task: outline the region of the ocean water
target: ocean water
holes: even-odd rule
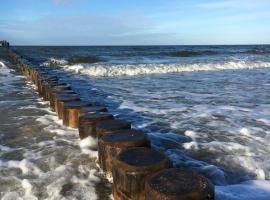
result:
[[[202,173],[214,183],[216,200],[270,200],[270,71],[270,46],[264,45],[256,46],[137,46],[115,47],[12,47],[18,54],[40,66],[49,66],[67,81],[83,98],[108,107],[110,112],[121,118],[132,122],[132,126],[143,130],[148,134],[152,147],[161,151],[169,156],[175,166],[189,166]],[[13,196],[24,199],[90,199],[110,199],[110,183],[105,180],[95,163],[96,156],[95,141],[90,138],[79,142],[77,130],[64,128],[55,116],[34,92],[32,85],[24,85],[25,80],[3,56],[0,59],[0,77],[1,91],[0,95],[1,113],[8,113],[0,118],[1,146],[0,168],[2,168],[0,194],[5,199],[12,199]]]

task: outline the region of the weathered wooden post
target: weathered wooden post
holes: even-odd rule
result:
[[[82,115],[90,113],[104,112],[108,112],[107,108],[102,106],[93,106],[89,107],[85,107],[79,110],[79,115]]]
[[[185,168],[172,168],[170,169],[166,169],[156,173],[149,177],[146,183],[146,187],[145,192],[146,200],[214,200],[214,188],[210,181],[205,177],[199,174],[193,170]]]
[[[79,115],[79,111],[81,108],[91,106],[92,104],[88,102],[82,101],[76,101],[72,102],[68,102],[64,103],[63,109],[64,111],[63,120],[63,124],[72,128],[78,128]]]
[[[51,93],[52,91],[67,90],[71,90],[70,84],[69,86],[67,83],[56,81],[58,82],[54,82],[48,83],[46,84],[45,89],[46,97],[47,101],[50,101],[51,97]]]
[[[78,101],[80,101],[80,98],[76,96],[62,95],[56,95],[55,98],[55,109],[59,119],[63,119],[64,113],[64,103]]]
[[[58,79],[58,77],[56,76],[50,76],[47,71],[45,73],[45,71],[43,72],[39,72],[37,78],[37,82],[38,92],[41,97],[42,95],[42,90],[43,84],[46,80],[50,80],[48,81],[52,80],[57,81]]]
[[[169,159],[163,154],[159,152],[149,148],[141,147],[134,147],[126,149],[119,153],[119,154],[114,161],[112,170],[113,178],[113,196],[115,200],[145,200],[145,182],[147,178],[154,173],[163,169],[169,167]]]
[[[131,123],[123,120],[117,119],[112,119],[108,120],[104,120],[99,122],[97,122],[96,127],[96,134],[98,138],[99,138],[108,133],[119,130],[124,129],[130,129],[131,127]]]
[[[122,150],[132,147],[147,147],[148,145],[147,135],[140,131],[132,129],[126,130],[120,130],[110,133],[108,133],[100,138],[98,141],[98,158],[101,169],[110,177],[112,176],[112,165],[113,161],[116,157],[121,151]]]
[[[99,121],[110,119],[113,119],[113,115],[112,115],[108,113],[87,113],[89,114],[81,115],[79,118],[79,135],[82,140],[84,138],[90,136],[96,137],[96,123]]]
[[[50,101],[50,105],[53,111],[54,111],[58,114],[57,106],[55,102],[56,102],[56,97],[57,95],[61,96],[65,96],[78,97],[79,99],[79,95],[75,92],[72,90],[54,90],[56,91],[51,91],[50,97],[51,95]]]
[[[70,86],[64,83],[60,83],[59,85],[55,85],[48,88],[47,92],[48,92],[47,94],[49,102],[50,102],[50,106],[53,112],[54,110],[55,112],[54,98],[53,93],[57,92],[58,91],[63,91],[70,90],[72,91]]]
[[[40,95],[41,97],[46,98],[46,84],[49,82],[55,83],[58,82],[58,77],[54,76],[45,76],[39,79],[39,87]]]

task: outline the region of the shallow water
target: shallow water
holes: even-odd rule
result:
[[[16,47],[17,51],[37,64],[48,65],[60,71],[67,79],[75,91],[79,91],[84,98],[107,106],[112,113],[123,119],[131,121],[133,126],[144,130],[149,136],[153,147],[166,153],[171,159],[175,166],[189,166],[206,175],[216,186],[216,200],[238,200],[242,199],[253,200],[270,200],[270,194],[270,110],[269,88],[270,62],[269,46],[211,46],[209,47]],[[52,195],[59,195],[64,182],[71,182],[72,186],[68,186],[66,198],[86,198],[87,195],[77,196],[83,190],[88,188],[94,194],[99,195],[103,191],[107,184],[103,179],[95,165],[94,160],[96,152],[85,148],[81,149],[78,139],[75,130],[65,129],[60,125],[55,116],[46,109],[48,105],[40,105],[41,101],[37,100],[37,96],[33,97],[31,86],[23,88],[29,92],[32,99],[28,105],[27,92],[23,92],[26,96],[19,96],[15,98],[18,104],[25,103],[21,111],[15,110],[13,114],[19,116],[11,123],[25,122],[26,126],[21,137],[25,137],[25,132],[30,133],[37,141],[42,140],[45,147],[50,146],[52,151],[63,148],[67,148],[67,158],[62,161],[60,157],[49,152],[48,156],[56,157],[61,160],[58,166],[69,167],[69,163],[75,163],[71,175],[78,177],[83,176],[85,179],[79,181],[78,188],[72,185],[77,181],[69,177],[62,182],[52,181],[58,187],[52,186],[56,192]],[[74,55],[88,55],[101,57],[104,61],[92,64],[68,64],[67,59]],[[168,56],[168,53],[183,51],[187,49],[194,52],[204,52],[200,54],[191,53],[188,57]],[[24,82],[23,77],[18,77],[5,87],[12,87],[16,90],[22,90],[23,84],[13,85],[15,81]],[[37,187],[30,181],[32,188],[42,198],[50,198],[41,192],[45,187]],[[83,171],[77,170],[77,162],[89,163]],[[11,139],[10,144],[5,142],[1,149],[13,148],[15,142]],[[47,165],[51,162],[41,153],[40,160]],[[29,112],[41,117],[33,116],[35,120],[31,121],[31,113],[27,118],[22,116]],[[48,169],[45,174],[57,172],[56,168]],[[19,139],[17,144],[24,146],[25,139]],[[44,178],[42,183],[48,188],[49,182]],[[21,161],[23,157],[16,158],[10,157],[5,162],[12,159]],[[48,132],[37,135],[35,130],[40,130]],[[12,98],[5,95],[4,104]],[[88,139],[85,143],[91,146],[92,140]],[[101,179],[101,183],[97,184],[95,178]],[[37,142],[32,141],[30,146],[35,146]],[[5,130],[5,126],[1,126],[0,131]],[[89,160],[81,159],[77,154]],[[37,164],[37,170],[43,169]],[[90,179],[84,177],[86,172]],[[22,186],[23,178],[19,178]],[[11,116],[5,118],[10,121]],[[56,138],[62,142],[55,142]],[[107,188],[107,197],[110,193]],[[209,50],[216,52],[210,54]],[[15,102],[15,107],[19,107]]]
[[[0,147],[1,151],[0,156],[0,198],[4,200],[15,199],[94,199],[110,199],[110,185],[99,170],[96,164],[97,155],[96,146],[96,141],[90,137],[79,142],[77,129],[69,129],[62,126],[62,122],[58,120],[57,116],[48,109],[48,104],[44,103],[38,96],[33,87],[17,72],[16,67],[7,62],[0,55],[0,88],[1,92],[0,101],[0,137],[1,143]]]

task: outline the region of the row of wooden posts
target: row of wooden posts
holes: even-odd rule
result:
[[[214,188],[210,181],[202,175],[188,168],[172,168],[170,161],[167,156],[160,152],[150,148],[149,142],[146,134],[139,130],[131,129],[131,124],[126,121],[114,118],[114,116],[108,112],[107,108],[102,106],[94,106],[89,102],[81,100],[79,95],[73,91],[71,86],[63,81],[61,78],[54,74],[49,67],[36,67],[22,60],[17,54],[10,50],[9,55],[12,61],[19,65],[22,72],[27,78],[27,79],[37,86],[39,95],[46,101],[49,101],[51,110],[57,113],[58,117],[63,120],[63,125],[70,127],[79,129],[79,137],[83,139],[89,136],[98,138],[98,161],[101,168],[107,175],[113,177],[112,191],[115,200],[210,200],[214,199]]]

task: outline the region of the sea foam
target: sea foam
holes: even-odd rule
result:
[[[108,64],[104,63],[100,64],[85,64],[67,65],[65,61],[59,60],[61,61],[54,62],[62,68],[67,71],[84,74],[92,76],[101,76],[105,77],[118,76],[131,76],[140,75],[155,74],[178,73],[184,72],[205,71],[229,70],[250,69],[261,68],[265,68],[270,67],[270,62],[254,61],[230,61],[226,62],[206,63],[182,64]],[[48,62],[45,62],[44,65],[48,65]]]

